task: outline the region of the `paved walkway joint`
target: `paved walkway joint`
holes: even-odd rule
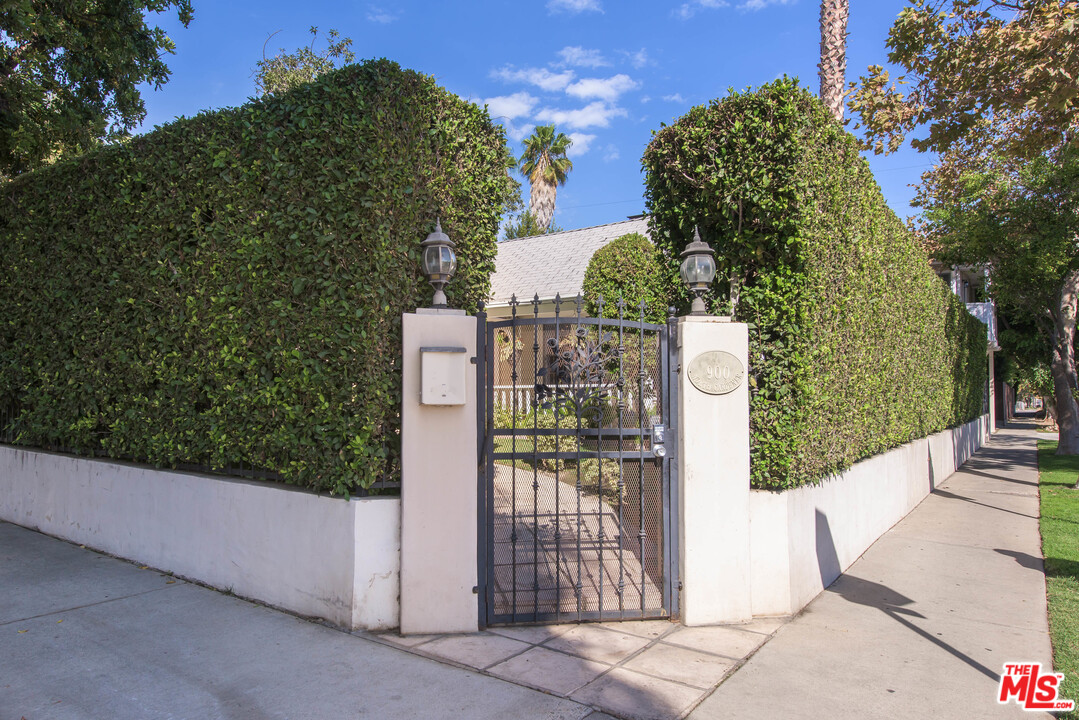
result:
[[[782,626],[789,618],[766,618],[743,624],[692,628],[661,620],[538,626],[498,627],[472,634],[403,636],[392,632],[370,635],[383,643],[580,702],[620,717],[664,720],[683,717]]]

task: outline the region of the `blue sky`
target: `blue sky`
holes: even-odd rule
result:
[[[167,59],[173,77],[160,91],[144,91],[148,114],[142,130],[203,110],[243,104],[254,93],[253,70],[269,34],[280,31],[266,47],[267,56],[308,43],[310,26],[352,37],[357,58],[386,57],[435,77],[442,86],[468,100],[489,105],[492,115],[506,126],[514,152],[520,154],[520,139],[536,124],[551,122],[574,138],[572,174],[558,193],[555,220],[565,230],[616,221],[644,210],[640,158],[654,131],[684,114],[690,107],[727,94],[728,88],[755,87],[787,73],[816,93],[819,53],[818,2],[814,0],[704,0],[639,2],[635,0],[568,0],[437,2],[308,2],[194,0],[196,18],[186,30],[171,15],[157,18],[176,43],[177,53]],[[854,80],[871,63],[884,63],[887,31],[905,2],[898,0],[853,1],[848,42],[848,80]],[[902,218],[910,215],[911,184],[932,164],[932,157],[906,149],[886,158],[870,157],[870,163],[890,205]]]

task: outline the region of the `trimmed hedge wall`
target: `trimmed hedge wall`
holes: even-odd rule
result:
[[[821,103],[791,79],[785,79],[699,107],[656,134],[643,157],[652,238],[674,265],[697,223],[702,237],[715,248],[720,269],[713,287],[713,308],[733,314],[750,327],[752,481],[755,487],[777,489],[815,482],[862,459],[909,441],[969,421],[982,413],[986,365],[986,330],[934,274],[902,222],[889,209],[853,138],[833,119]]]
[[[594,253],[587,267],[582,285],[587,311],[591,316],[600,316],[597,299],[604,297],[603,318],[618,318],[618,299],[625,301],[624,316],[635,319],[639,318],[638,304],[643,300],[647,304],[645,318],[649,322],[665,325],[673,281],[668,275],[669,268],[660,251],[641,233],[628,233],[613,240]]]
[[[21,444],[148,461],[166,467],[190,462],[220,468],[241,463],[268,471],[291,483],[345,495],[399,473],[401,315],[430,302],[431,290],[419,271],[420,244],[438,217],[458,247],[459,271],[446,292],[455,306],[471,307],[488,294],[501,212],[512,190],[505,168],[513,163],[502,131],[483,110],[438,87],[432,79],[382,59],[343,68],[290,92],[171,123],[139,138],[18,178],[4,186],[0,221],[0,403],[16,412],[9,429]]]

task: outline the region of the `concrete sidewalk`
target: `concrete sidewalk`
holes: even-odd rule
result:
[[[527,717],[574,720],[594,715],[590,707],[420,657],[195,585],[5,523],[0,523],[0,720],[146,720],[159,718],[255,720],[273,718],[341,719],[490,718]]]
[[[55,718],[519,718],[607,719],[590,706],[407,652],[363,634],[352,635],[266,608],[5,523],[0,523],[0,720]],[[945,484],[874,545],[843,577],[773,636],[690,714],[690,718],[970,718],[1045,717],[996,704],[997,675],[1006,661],[1050,661],[1040,548],[1034,432],[1004,430]],[[621,685],[626,707],[648,708],[645,689]],[[658,664],[651,674],[682,671]],[[632,653],[620,662],[630,664],[644,657]],[[591,635],[616,634],[598,627]]]
[[[689,716],[694,720],[718,718],[814,718],[904,719],[1049,718],[1047,714],[996,704],[999,678],[1004,662],[1037,661],[1051,665],[1040,535],[1035,431],[1003,430],[909,515],[881,538],[842,576],[778,633]]]

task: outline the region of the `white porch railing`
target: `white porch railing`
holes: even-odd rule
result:
[[[534,387],[517,385],[493,385],[493,407],[512,410],[515,397],[517,413],[531,411],[534,392]],[[656,397],[646,392],[644,399],[644,407],[651,414],[656,413]],[[624,396],[625,405],[626,409],[633,409],[637,407],[637,395],[632,391],[627,391]],[[607,399],[608,404],[612,407],[617,407],[617,394],[612,390]],[[651,379],[646,384],[646,391],[651,385]]]
[[[987,325],[987,336],[989,349],[994,351],[1001,350],[998,342],[995,306],[994,302],[985,302],[981,303],[966,303],[967,310],[976,318]]]

